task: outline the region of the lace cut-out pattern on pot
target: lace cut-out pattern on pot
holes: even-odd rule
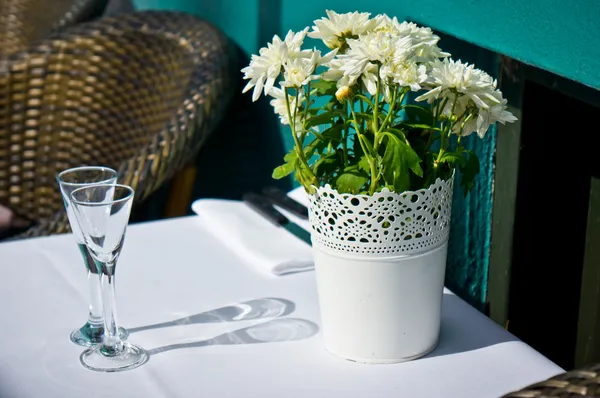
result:
[[[341,194],[328,185],[318,188],[316,193],[310,196],[310,223],[313,242],[320,246],[343,252],[380,255],[416,254],[434,248],[448,239],[451,213],[454,176],[446,181],[439,179],[428,188],[397,194],[386,189],[372,196],[364,195]]]

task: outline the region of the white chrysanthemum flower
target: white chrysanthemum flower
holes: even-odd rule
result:
[[[316,61],[315,61],[317,66],[328,66],[335,57],[339,49],[335,49],[327,53],[323,56],[321,56],[321,51],[319,50],[314,49],[313,51],[316,55]]]
[[[373,34],[374,33],[359,36],[359,39],[348,39],[349,50],[344,54],[342,54],[332,61],[330,70],[323,77],[329,80],[337,80],[337,87],[350,86],[356,83],[358,79],[362,77],[362,80],[370,94],[375,95],[376,91],[377,75],[379,72],[379,65],[385,65],[391,63],[402,63],[406,61],[410,51],[410,38],[394,37],[384,33]]]
[[[517,118],[510,112],[506,110],[507,106],[507,99],[503,98],[501,90],[495,90],[494,95],[497,99],[497,103],[490,104],[489,112],[492,123],[498,122],[502,124],[517,122]]]
[[[282,87],[294,87],[298,88],[303,86],[312,80],[318,79],[318,76],[313,75],[316,67],[316,54],[315,52],[311,58],[296,58],[284,64],[284,80],[282,83]]]
[[[517,119],[512,113],[506,110],[507,100],[502,97],[501,91],[497,90],[491,94],[496,100],[485,99],[488,104],[488,109],[477,108],[467,96],[459,97],[454,114],[461,115],[465,110],[473,113],[470,119],[463,123],[460,122],[453,126],[452,133],[467,136],[475,132],[483,139],[489,128],[489,127],[497,122],[504,124],[516,121]],[[445,113],[449,115],[450,111]]]
[[[430,79],[426,84],[432,89],[426,93],[416,98],[417,102],[425,100],[431,103],[438,99],[447,99],[445,107],[441,113],[451,118],[462,116],[466,119],[469,114],[471,115],[466,122],[457,122],[453,127],[453,133],[465,136],[475,132],[483,139],[491,124],[498,122],[502,123],[513,122],[517,119],[510,112],[506,111],[506,101],[499,90],[496,90],[497,82],[489,75],[471,65],[457,61],[445,59],[444,61],[436,61],[430,74]]]
[[[421,85],[427,81],[428,78],[426,65],[420,65],[414,62],[408,61],[403,62],[392,62],[382,65],[380,72],[381,78],[385,81],[389,80],[402,87],[409,87],[413,91],[419,91],[422,87]]]
[[[366,90],[373,96],[375,96],[377,92],[377,86],[379,69],[378,65],[372,63],[368,63],[362,75],[362,82]]]
[[[410,55],[411,45],[410,38],[404,37],[394,36],[382,33],[370,33],[365,35],[361,35],[358,39],[349,39],[348,43],[350,47],[346,54],[339,55],[339,58],[345,61],[348,72],[352,74],[362,69],[361,64],[368,62],[378,62],[382,64],[388,62],[402,62]]]
[[[356,75],[352,76],[348,75],[345,75],[343,70],[341,69],[344,64],[344,62],[338,58],[334,58],[328,65],[329,69],[323,73],[322,72],[321,78],[325,80],[332,81],[336,81],[337,88],[353,86],[357,81],[360,75]]]
[[[430,103],[439,98],[444,98],[448,97],[453,93],[458,93],[468,96],[481,110],[490,108],[485,100],[497,101],[493,94],[496,88],[496,81],[486,73],[478,69],[471,65],[457,61],[445,59],[443,61],[436,60],[433,65],[427,85],[432,88],[428,92],[416,98],[417,101],[421,101],[426,100]]]
[[[284,81],[282,82],[282,86],[287,87],[294,87],[299,88],[307,84],[311,81],[319,78],[314,72],[318,66],[329,64],[333,59],[337,51],[336,49],[328,53],[324,56],[321,56],[321,51],[316,49],[312,51],[308,50],[301,51],[299,57],[290,60],[283,65],[284,73]]]
[[[289,30],[285,37],[284,41],[287,46],[290,53],[295,53],[300,52],[301,47],[303,43],[309,28],[307,27],[300,31],[295,33],[291,30]]]
[[[347,39],[356,37],[372,30],[377,26],[378,21],[374,19],[369,19],[371,13],[361,13],[355,12],[351,13],[339,14],[330,10],[326,10],[327,18],[323,18],[314,21],[313,30],[308,35],[309,37],[322,40],[326,46],[332,49],[339,49],[343,47]]]
[[[400,23],[396,17],[392,19],[386,15],[380,15],[375,18],[378,22],[378,27],[374,30],[377,32],[384,32],[392,35],[404,37],[410,37],[412,42],[412,49],[419,62],[431,62],[436,59],[450,56],[450,54],[442,51],[437,45],[441,37],[434,34],[430,28],[424,27],[420,27],[414,23],[405,21]]]
[[[507,99],[502,98],[502,93],[497,90],[493,94],[497,101],[490,102],[488,109],[480,109],[475,123],[467,123],[462,133],[464,135],[468,135],[475,131],[480,138],[484,138],[490,126],[498,122],[502,124],[511,123],[518,119],[510,112],[506,110]]]
[[[271,90],[269,95],[274,98],[269,102],[273,108],[275,113],[279,115],[281,123],[285,125],[290,125],[285,90],[275,87]],[[288,95],[291,115],[294,117],[294,113],[296,113],[294,128],[297,134],[300,134],[303,128],[302,109],[301,107],[305,100],[303,91],[299,91],[298,102],[296,102],[296,96]]]
[[[398,31],[397,26],[399,25],[398,21],[396,17],[392,18],[385,14],[380,14],[373,19],[376,21],[377,25],[374,31],[378,33],[384,33],[392,35],[398,35]]]
[[[243,78],[250,80],[244,88],[242,92],[246,92],[254,87],[253,97],[253,101],[257,100],[264,89],[265,96],[270,93],[276,80],[281,73],[283,64],[302,55],[300,49],[309,28],[307,28],[300,32],[295,33],[290,30],[283,41],[276,34],[273,38],[272,43],[268,43],[267,46],[259,50],[259,55],[252,55],[250,65],[241,70],[245,74]]]

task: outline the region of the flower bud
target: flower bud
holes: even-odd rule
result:
[[[342,86],[337,90],[335,94],[336,98],[339,102],[343,102],[349,98],[352,91],[350,87],[348,86]]]

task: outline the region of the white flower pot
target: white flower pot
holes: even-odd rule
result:
[[[387,191],[372,196],[341,194],[328,186],[319,188],[311,198],[310,218],[324,343],[328,350],[341,358],[364,363],[397,363],[421,357],[434,349],[439,339],[441,311],[453,186],[453,178],[447,181],[439,180],[426,190],[398,194]]]

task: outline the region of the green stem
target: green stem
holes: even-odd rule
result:
[[[373,113],[373,119],[372,128],[374,135],[374,156],[377,156],[377,149],[379,145],[379,116],[380,96],[381,78],[378,72],[376,92]],[[372,156],[369,162],[371,175],[371,181],[369,191],[371,195],[375,192],[379,178],[379,172],[376,165],[373,157]]]
[[[445,136],[444,132],[440,132],[440,149],[436,160],[434,166],[434,168],[437,168],[440,161],[444,153],[445,149],[444,150],[445,142]]]
[[[341,145],[342,143],[343,161],[344,167],[349,164],[348,158],[347,141],[347,140],[349,136],[349,126],[345,125],[342,131],[342,140]],[[347,116],[348,112],[348,106],[349,101],[346,101],[345,105],[346,105],[345,113]]]
[[[433,126],[436,127],[439,121],[439,117],[441,112],[445,107],[447,103],[448,99],[447,97],[443,99],[445,100],[439,101],[436,107],[436,111],[434,117],[434,122]]]
[[[459,133],[459,143],[463,132],[463,130],[466,124],[473,116],[473,115],[471,112],[465,119],[462,123],[461,125],[461,129]],[[461,118],[466,114],[466,110],[461,117]],[[459,119],[460,121],[460,118]]]
[[[306,102],[306,105],[304,110],[304,114],[303,123],[307,121],[308,119],[308,113],[310,101],[311,94],[310,91],[310,80],[307,85],[306,94],[307,92],[307,97],[305,98]]]
[[[289,122],[292,132],[293,137],[295,144],[295,150],[298,158],[302,163],[305,167],[309,174],[310,179],[311,179],[310,183],[314,185],[318,185],[318,181],[312,170],[309,166],[304,153],[302,146],[296,133],[295,124],[295,118],[297,110],[297,101],[296,104],[296,109],[294,113],[294,119],[292,116],[290,104],[289,99],[289,92],[287,87],[284,92],[285,96],[286,104],[288,114]],[[311,188],[305,186],[306,190],[307,189]],[[299,96],[296,94],[296,98]]]
[[[399,100],[397,102],[400,106],[395,110],[392,121],[397,117],[399,112],[403,109],[403,105],[402,104],[407,93],[408,93],[408,89],[404,88],[405,89],[401,89],[402,93]]]
[[[375,161],[371,161],[373,162],[370,162],[371,182],[369,191],[372,196],[377,188],[377,184],[379,179],[379,175],[376,169]]]
[[[315,130],[314,129],[310,129],[309,132],[315,136],[317,138],[322,141],[327,141],[325,140],[331,141],[342,144],[344,143],[343,139],[339,139],[332,137],[326,137],[321,134]]]
[[[357,98],[358,98],[367,103],[367,105],[371,107],[372,108],[374,108],[374,106],[372,102],[369,98],[364,95],[360,94],[355,94],[354,97]],[[360,105],[361,113],[364,113],[364,110],[362,102]]]
[[[376,89],[375,102],[373,112],[373,132],[376,133],[378,132],[379,121],[378,119],[379,105],[380,89],[380,85],[381,79],[378,73],[377,85]]]
[[[350,110],[353,117],[352,120],[357,136],[359,139],[359,143],[369,162],[371,164],[372,160],[370,152],[368,148],[365,148],[365,146],[362,140],[362,134],[361,134],[356,115],[352,106],[350,106]]]
[[[363,115],[364,113],[364,107],[363,100],[364,99],[360,98],[364,96],[359,96],[360,101],[359,104],[360,110]],[[361,123],[363,131],[365,130],[365,120],[363,117],[363,121]],[[353,103],[352,106],[354,105]],[[372,105],[371,106],[372,108]]]
[[[378,145],[377,135],[383,131],[387,126],[393,118],[395,116],[394,112],[395,104],[396,106],[397,93],[398,93],[397,89],[394,89],[394,91],[392,95],[392,99],[388,113],[382,124],[375,134],[376,135],[375,144],[375,148],[377,151]],[[404,92],[401,97],[401,101],[403,100],[404,94]]]
[[[371,153],[371,149],[364,140],[366,139],[360,132],[358,124],[354,110],[351,105],[350,109],[352,113],[353,117],[352,121],[354,125],[358,139],[359,139],[359,143],[366,157],[370,167],[371,176],[370,193],[373,194],[375,190],[378,178],[375,161]]]
[[[436,169],[446,149],[445,142],[446,135],[449,137],[452,131],[453,124],[452,119],[458,98],[457,96],[454,101],[452,106],[449,123],[447,125],[447,131],[442,130],[440,133],[440,150],[434,166]],[[446,101],[448,100],[446,97]]]
[[[451,134],[455,123],[457,122],[455,121],[453,121],[454,113],[456,105],[458,101],[458,97],[456,97],[454,102],[453,103],[450,116],[450,121],[448,125],[449,125],[448,132],[448,136],[449,138]]]
[[[435,134],[435,130],[430,130],[430,134],[428,140],[426,144],[425,149],[426,152],[429,151],[430,147],[431,146],[433,142],[433,138]]]

